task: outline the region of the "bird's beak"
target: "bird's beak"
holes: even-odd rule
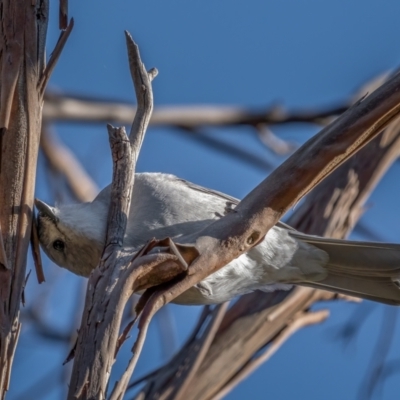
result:
[[[38,199],[35,199],[35,205],[38,210],[39,210],[40,214],[41,214],[47,217],[55,223],[57,223],[59,220],[57,216],[55,215],[54,208],[48,205],[42,201]]]

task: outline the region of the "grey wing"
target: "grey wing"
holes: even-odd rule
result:
[[[241,201],[233,197],[218,191],[202,187],[180,178],[176,178],[176,181],[181,183],[193,190],[197,191],[214,196],[220,197],[221,199],[226,200],[232,203],[232,205],[237,205]]]
[[[176,178],[176,180],[182,183],[191,189],[204,193],[215,196],[219,197],[222,199],[226,200],[231,203],[232,203],[233,206],[237,206],[239,204],[240,200],[228,195],[218,191],[202,187],[180,178]],[[276,225],[277,226],[281,228],[295,232],[297,232],[295,229],[285,223],[281,222],[283,221],[278,221]]]

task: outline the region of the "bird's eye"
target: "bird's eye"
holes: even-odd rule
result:
[[[63,251],[65,246],[65,243],[63,241],[59,240],[55,240],[53,243],[53,248],[58,251]]]

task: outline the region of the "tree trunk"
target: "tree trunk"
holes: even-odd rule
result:
[[[48,15],[48,0],[29,1],[15,0],[3,0],[0,4],[1,19],[0,32],[0,69],[0,147],[0,278],[0,398],[4,399],[9,386],[12,363],[20,331],[19,310],[21,295],[24,288],[27,253],[31,233],[32,219],[32,211],[43,101],[40,84],[45,66],[45,44]]]

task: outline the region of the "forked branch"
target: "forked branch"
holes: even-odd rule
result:
[[[163,263],[168,262],[167,270],[177,277],[173,282],[146,291],[141,303],[142,315],[139,324],[139,335],[133,350],[133,356],[123,377],[114,389],[111,399],[119,399],[123,396],[130,376],[133,371],[143,345],[150,320],[157,310],[203,279],[257,244],[285,212],[332,172],[369,142],[400,113],[400,75],[395,75],[384,85],[366,98],[358,102],[334,122],[310,140],[257,187],[230,213],[201,231],[180,238],[180,242],[197,254],[187,261],[189,266],[185,274],[178,254],[172,254],[168,260],[150,260],[145,248],[132,259],[132,254],[123,252],[121,246],[126,220],[118,224],[118,234],[107,236],[112,238],[113,251],[105,253],[100,266],[91,276],[77,349],[77,353],[69,397],[74,398],[104,397],[117,344],[123,308],[133,290],[140,287],[138,279],[150,270],[162,269]],[[151,113],[152,97],[148,97],[153,74],[146,71],[141,63],[137,49],[130,47],[130,64],[140,109],[143,105],[142,113],[138,111],[131,130],[144,133]],[[143,137],[131,134],[130,141],[133,147],[134,163],[139,152]],[[152,279],[147,279],[149,287],[159,283]],[[122,206],[129,211],[129,198]],[[173,276],[167,274],[166,281]],[[126,179],[124,184],[130,186]],[[135,65],[131,58],[137,61]],[[117,179],[115,175],[113,186]],[[312,296],[308,301],[314,301]],[[128,49],[130,44],[128,36]]]
[[[129,139],[123,128],[115,128],[108,126],[114,165],[114,172],[105,246],[99,267],[94,270],[89,279],[84,311],[76,347],[74,364],[68,398],[105,398],[108,381],[117,349],[122,315],[126,303],[135,288],[140,285],[144,288],[160,283],[159,279],[167,279],[166,274],[181,272],[181,268],[175,257],[169,254],[147,255],[145,249],[137,254],[141,259],[141,264],[138,269],[136,259],[131,253],[124,252],[122,247],[129,211],[134,178],[135,165],[151,114],[153,106],[151,80],[157,75],[153,70],[148,73],[142,64],[137,46],[128,33],[126,33],[129,61],[138,102],[138,108]],[[149,271],[155,275],[154,281],[145,274]]]
[[[386,83],[369,96],[356,104],[335,121],[310,140],[247,196],[235,209],[235,213],[231,213],[209,226],[204,231],[180,238],[180,242],[189,245],[194,245],[200,254],[189,268],[189,274],[177,282],[154,291],[144,309],[139,326],[140,331],[132,362],[136,362],[147,327],[154,313],[161,307],[174,299],[182,293],[256,244],[265,234],[282,216],[286,211],[333,171],[357,152],[398,116],[400,108],[400,96],[398,92],[400,81],[399,75],[395,75]],[[306,305],[313,301],[312,292],[307,289],[302,289],[311,295],[310,300],[304,299]]]

